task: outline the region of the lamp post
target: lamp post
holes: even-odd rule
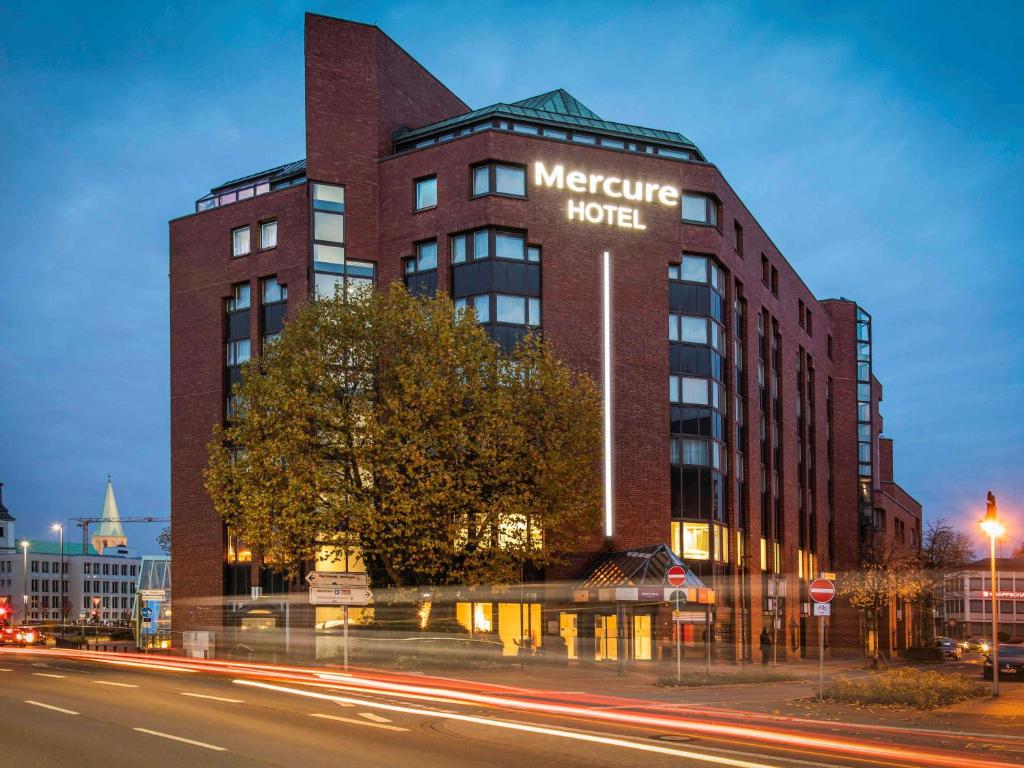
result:
[[[29,613],[28,573],[28,554],[30,543],[28,540],[24,540],[20,543],[23,550],[23,623],[28,625]]]
[[[990,490],[987,494],[986,509],[986,514],[981,523],[982,530],[990,537],[990,559],[991,581],[990,595],[992,603],[992,634],[991,657],[993,668],[993,680],[992,697],[999,697],[999,680],[998,651],[999,647],[998,632],[998,612],[996,558],[996,539],[1005,533],[1005,526],[998,520],[996,500]]]
[[[59,578],[59,608],[61,617],[60,634],[61,639],[63,640],[64,622],[64,527],[60,524],[55,523],[51,526],[51,530],[59,532],[60,538],[60,555]]]

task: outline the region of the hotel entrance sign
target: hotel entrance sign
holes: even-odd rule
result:
[[[678,207],[681,192],[675,186],[612,175],[586,173],[557,164],[549,169],[540,160],[534,163],[534,185],[563,190],[580,195],[607,197],[607,202],[599,199],[570,197],[567,202],[567,218],[571,221],[579,221],[641,231],[648,229],[642,217],[640,208],[622,203],[660,204],[669,207]]]

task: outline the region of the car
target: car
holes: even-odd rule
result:
[[[15,627],[5,626],[0,628],[0,645],[17,645],[21,646],[40,645],[45,644],[45,636],[38,628],[29,626]]]
[[[1000,680],[1024,680],[1024,645],[1002,644],[1001,642],[998,646],[999,666],[999,674]],[[993,662],[991,653],[987,653],[983,663],[983,677],[990,680],[993,676]]]
[[[976,638],[969,638],[965,644],[968,651],[988,653],[991,647],[989,642],[987,640]]]
[[[955,639],[947,637],[940,637],[936,639],[936,647],[942,649],[944,658],[951,658],[958,661],[962,659],[962,650]]]

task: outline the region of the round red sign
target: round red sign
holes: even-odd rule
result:
[[[680,566],[674,566],[667,570],[667,580],[671,585],[676,587],[680,586],[684,583],[686,576],[686,572],[684,568]]]
[[[819,603],[827,603],[832,601],[836,593],[835,583],[827,579],[818,578],[811,582],[809,586],[809,591],[812,601]]]

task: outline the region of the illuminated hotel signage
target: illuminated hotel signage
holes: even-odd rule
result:
[[[534,185],[568,191],[585,197],[568,197],[566,212],[569,220],[636,230],[647,230],[639,208],[624,203],[658,204],[671,207],[679,206],[680,193],[677,187],[639,180],[566,169],[561,163],[549,169],[540,161],[534,163]]]
[[[1024,599],[1024,591],[997,591],[996,597],[1002,599]],[[991,598],[991,590],[982,590],[982,598]]]

